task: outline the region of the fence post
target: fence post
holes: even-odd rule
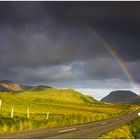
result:
[[[0,110],[2,110],[2,100],[0,100]]]
[[[27,116],[28,120],[30,116],[29,113],[30,115],[29,105],[27,108]]]
[[[13,118],[14,112],[14,108],[12,106],[11,111],[11,118]]]
[[[46,120],[48,120],[49,116],[49,110],[47,113]]]

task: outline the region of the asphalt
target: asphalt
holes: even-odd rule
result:
[[[27,131],[22,131],[10,133],[0,133],[0,138],[7,139],[11,138],[18,139],[55,139],[92,139],[90,138],[94,139],[103,134],[121,126],[129,122],[138,116],[138,112],[140,112],[140,110],[137,110],[137,111],[130,113],[126,115],[110,119],[87,124],[71,126],[56,128],[52,128],[46,129],[48,128],[42,129],[33,130]]]

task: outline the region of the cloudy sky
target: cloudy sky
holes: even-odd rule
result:
[[[75,1],[67,2],[29,2],[0,2],[0,80],[10,80],[24,84],[43,84],[60,88],[73,88],[83,92],[83,93],[93,95],[96,99],[100,99],[112,90],[123,89],[130,89],[137,92],[139,95],[140,71],[140,2],[93,2],[73,2]],[[105,47],[102,41],[103,39],[105,43],[110,43],[113,50],[117,50],[117,52],[121,58],[121,63],[126,66],[131,76],[135,80],[136,87],[135,89],[131,82],[115,59]],[[99,38],[93,33],[97,33]]]

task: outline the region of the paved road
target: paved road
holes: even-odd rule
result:
[[[82,125],[78,125],[65,127],[48,129],[42,129],[30,131],[23,131],[11,133],[0,134],[0,138],[17,138],[22,139],[20,138],[31,139],[29,138],[36,139],[38,138],[43,139],[83,139],[96,138],[106,132],[111,131],[111,130],[119,127],[127,123],[132,120],[136,117],[137,117],[138,112],[140,112],[140,110],[139,110],[132,113],[127,114],[127,115],[110,119],[96,122]]]

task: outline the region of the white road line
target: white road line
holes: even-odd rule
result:
[[[76,128],[71,128],[73,129],[68,129],[59,131],[59,133],[61,133],[71,131],[78,129]]]
[[[100,123],[102,124],[106,124],[108,122],[102,122],[104,123]]]

